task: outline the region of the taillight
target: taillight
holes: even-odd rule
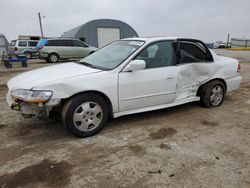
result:
[[[15,46],[14,51],[18,51],[18,48],[16,47]]]
[[[241,70],[241,66],[239,62],[238,65],[237,71],[239,74]]]

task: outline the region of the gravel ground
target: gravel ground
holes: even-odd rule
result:
[[[243,78],[240,90],[228,93],[223,104],[220,108],[208,109],[200,107],[198,103],[191,103],[172,108],[122,117],[111,120],[102,132],[95,136],[83,139],[76,138],[69,133],[65,131],[61,123],[55,120],[41,121],[34,119],[22,119],[17,112],[10,110],[5,101],[7,90],[6,84],[8,79],[21,72],[48,65],[38,60],[32,60],[27,68],[22,68],[17,64],[11,69],[6,69],[0,64],[0,172],[0,187],[66,187],[98,187],[102,188],[123,187],[193,187],[204,187],[208,188],[215,187],[250,188],[250,73],[250,52],[236,52],[216,49],[216,53],[234,57],[240,60],[242,69],[241,73]]]

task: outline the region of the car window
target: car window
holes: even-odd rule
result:
[[[58,42],[59,46],[65,46],[69,47],[69,46],[73,47],[74,46],[73,41],[74,40],[59,40]]]
[[[162,41],[150,45],[140,52],[135,59],[137,59],[144,60],[146,63],[146,69],[150,68],[163,67],[172,65],[173,59],[173,51],[172,42],[170,41]]]
[[[80,41],[74,40],[74,46],[79,47],[87,47],[89,46],[84,43]]]
[[[27,41],[18,41],[18,46],[22,47],[26,47],[27,45]]]
[[[48,40],[47,44],[44,46],[62,46],[60,47],[67,46],[72,46],[70,47],[74,46],[73,41],[71,40],[63,40],[59,39],[61,40]]]
[[[79,62],[82,63],[80,62],[91,64],[92,66],[101,67],[101,68],[110,70],[113,69],[118,66],[132,54],[139,48],[144,44],[144,41],[124,40],[120,40],[122,41],[116,41],[104,47],[92,54],[86,57]]]
[[[180,45],[180,63],[184,63],[199,62],[203,62],[207,61],[207,56],[204,48],[200,45],[195,43],[189,42],[181,42]]]
[[[58,45],[57,41],[59,40],[48,40],[46,45],[44,46],[58,46]]]
[[[35,47],[36,46],[38,42],[36,41],[28,41],[28,46]]]

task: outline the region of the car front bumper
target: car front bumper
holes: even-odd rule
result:
[[[44,59],[48,58],[49,53],[43,52],[39,52],[39,57],[40,59]]]
[[[35,103],[29,102],[27,102],[13,99],[11,95],[11,91],[9,90],[6,97],[6,100],[8,104],[11,108],[13,110],[19,111],[24,118],[27,118],[36,117],[40,119],[41,119],[45,118],[49,116],[49,112],[53,109],[52,108],[59,105],[61,101],[60,99],[52,99],[47,102],[43,103],[39,103],[33,102]]]

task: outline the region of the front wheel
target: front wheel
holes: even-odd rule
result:
[[[58,62],[59,58],[59,56],[57,54],[53,53],[48,56],[48,60],[50,63],[54,63]]]
[[[32,53],[30,52],[25,52],[24,55],[29,59],[33,58],[32,57]]]
[[[105,125],[107,121],[108,117],[108,107],[106,101],[102,97],[98,95],[93,93],[88,93],[90,94],[85,94],[79,95],[73,98],[66,102],[63,108],[62,113],[62,119],[63,123],[68,130],[73,134],[78,137],[86,137],[91,136],[99,132]]]
[[[202,86],[201,91],[200,89],[201,104],[206,107],[215,107],[219,106],[223,103],[225,94],[225,87],[223,83],[219,81],[215,80],[217,81],[212,81]]]

